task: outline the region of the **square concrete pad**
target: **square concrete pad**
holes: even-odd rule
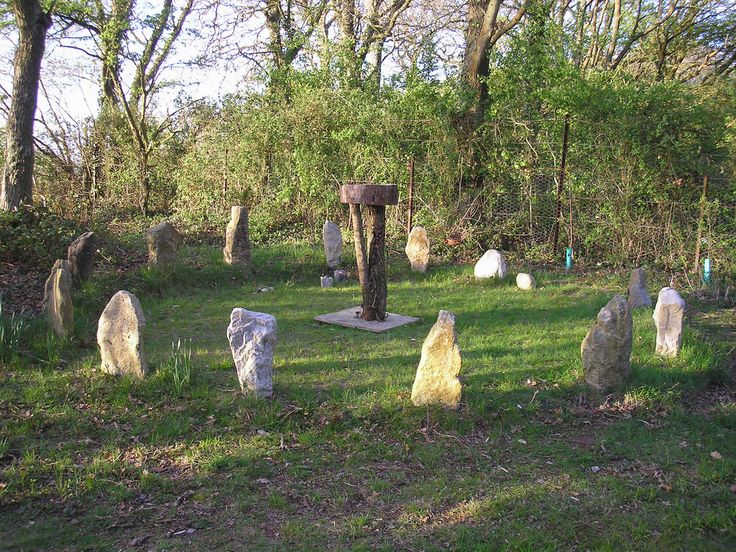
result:
[[[326,324],[337,325],[350,328],[365,330],[376,333],[380,333],[405,325],[419,321],[420,319],[415,317],[405,316],[388,312],[386,321],[365,321],[355,315],[362,310],[360,306],[356,306],[336,312],[317,316],[313,319]]]

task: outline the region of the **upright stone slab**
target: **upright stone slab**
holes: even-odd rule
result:
[[[122,289],[113,296],[103,311],[98,323],[97,339],[102,361],[101,367],[104,372],[115,375],[130,375],[136,377],[144,377],[148,370],[142,346],[143,331],[145,327],[145,319],[140,302],[136,296]]]
[[[454,409],[458,407],[461,398],[462,386],[458,378],[462,362],[460,350],[457,344],[455,328],[455,315],[450,312],[441,310],[435,323],[423,344],[420,361],[413,386],[411,398],[415,406],[438,404]]]
[[[342,235],[339,226],[330,221],[326,221],[323,226],[323,230],[322,231],[325,255],[328,266],[333,269],[337,268],[340,264],[343,250]]]
[[[633,326],[631,312],[626,298],[621,295],[616,295],[599,311],[596,322],[587,334],[581,345],[581,352],[586,383],[595,389],[601,391],[607,390],[626,381],[630,374],[630,359],[632,348]]]
[[[243,308],[234,308],[231,314],[231,320],[227,330],[227,334],[236,368],[240,385],[243,392],[247,389],[252,391],[259,397],[270,397],[272,393],[272,371],[274,350],[276,343],[277,322],[274,316],[268,314],[250,311]]]
[[[73,306],[71,293],[72,289],[71,264],[65,260],[57,260],[53,266],[50,274],[45,283],[43,305],[49,324],[55,335],[62,338],[70,337],[74,332],[74,325]]]
[[[72,278],[79,281],[86,280],[91,276],[96,258],[97,239],[95,233],[90,231],[83,234],[76,239],[68,248],[67,257],[71,267]]]
[[[411,264],[411,270],[423,273],[425,273],[428,265],[430,249],[430,242],[427,236],[426,230],[422,226],[417,226],[412,228],[407,241],[405,252]]]
[[[628,303],[632,309],[648,307],[652,307],[652,301],[647,288],[646,274],[643,268],[639,268],[632,271],[630,282],[628,289]]]
[[[474,268],[474,276],[479,279],[494,278],[502,279],[505,278],[507,271],[505,260],[503,254],[497,250],[492,249],[485,252],[485,254],[479,259]]]
[[[177,258],[177,254],[181,239],[179,232],[169,222],[163,222],[148,230],[146,235],[149,257],[149,265],[154,266],[164,266],[175,262]]]
[[[231,217],[226,229],[225,246],[223,250],[224,256],[224,261],[228,264],[236,264],[245,266],[249,266],[251,262],[251,256],[248,226],[248,212],[246,207],[242,206],[231,206]]]
[[[536,288],[536,281],[534,277],[530,274],[526,273],[518,273],[516,279],[516,284],[519,289],[527,291],[532,290]]]
[[[674,288],[665,287],[660,290],[654,312],[653,317],[657,330],[656,347],[655,354],[665,357],[674,357],[678,355],[682,342],[683,323],[686,307],[685,302]]]

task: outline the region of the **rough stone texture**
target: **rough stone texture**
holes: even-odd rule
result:
[[[628,289],[628,303],[632,309],[652,306],[652,301],[647,288],[646,274],[643,268],[639,268],[632,271],[630,282]]]
[[[333,283],[333,278],[328,276],[321,276],[320,279],[320,284],[322,288],[328,288],[332,287]]]
[[[656,348],[656,354],[665,357],[675,357],[679,353],[682,342],[683,321],[686,308],[685,302],[674,288],[665,287],[660,290],[654,311],[653,318],[657,329]]]
[[[177,257],[177,253],[181,238],[179,233],[169,222],[163,222],[148,230],[146,237],[148,247],[149,261],[149,265],[156,266],[164,266],[175,262]]]
[[[581,345],[581,352],[586,383],[597,390],[604,391],[622,383],[629,377],[633,327],[631,312],[626,298],[621,295],[616,295],[599,311],[596,322],[587,334]]]
[[[460,350],[456,343],[455,316],[452,312],[441,310],[435,323],[423,344],[420,361],[413,386],[411,399],[415,406],[438,404],[454,409],[458,407],[461,396],[462,386],[458,378],[462,362]]]
[[[524,290],[531,290],[536,288],[536,282],[535,278],[531,275],[527,273],[518,273],[516,279],[516,284],[519,289]]]
[[[348,273],[346,270],[342,269],[336,269],[333,274],[334,282],[338,283],[341,282],[346,281],[348,277]]]
[[[231,206],[231,218],[226,229],[226,235],[225,246],[223,250],[224,260],[227,264],[236,264],[249,266],[251,262],[251,257],[248,226],[248,212],[246,207],[242,206]]]
[[[330,268],[335,269],[340,265],[343,250],[342,235],[339,226],[330,221],[326,221],[323,227],[322,235],[323,234],[324,249],[327,263]]]
[[[247,388],[254,392],[259,397],[268,397],[272,395],[272,371],[274,350],[276,343],[277,322],[274,316],[268,314],[250,311],[243,308],[234,308],[231,314],[231,321],[227,333],[241,388],[244,392]]]
[[[427,236],[426,230],[422,226],[417,226],[412,228],[407,241],[405,252],[411,264],[411,269],[422,273],[426,272],[429,260],[430,246],[430,242]]]
[[[115,375],[131,375],[137,377],[144,377],[148,370],[142,346],[143,331],[145,327],[145,319],[140,302],[136,296],[122,289],[113,296],[103,311],[98,323],[97,339],[102,361],[101,367],[104,372]]]
[[[71,336],[74,332],[74,323],[73,306],[71,293],[72,287],[71,264],[65,260],[57,260],[53,266],[50,274],[45,283],[43,307],[50,325],[55,335],[64,338]]]
[[[475,277],[480,279],[485,278],[497,278],[501,279],[505,278],[507,271],[505,260],[502,253],[494,249],[490,249],[484,254],[475,265],[474,272]]]
[[[68,260],[71,266],[71,273],[73,278],[77,280],[85,280],[89,278],[93,271],[96,258],[97,239],[94,232],[86,232],[77,238],[68,248]]]

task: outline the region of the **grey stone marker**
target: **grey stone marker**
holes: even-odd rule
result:
[[[581,352],[586,383],[596,390],[603,391],[607,390],[626,381],[630,374],[630,359],[632,348],[633,326],[631,312],[626,298],[621,295],[616,295],[599,311],[596,322],[587,334],[581,345]]]
[[[236,368],[241,389],[253,391],[257,397],[270,397],[272,393],[272,380],[273,358],[276,341],[277,321],[272,315],[247,310],[243,308],[234,308],[231,314],[231,320],[227,330],[227,334]]]
[[[407,240],[405,248],[405,252],[411,264],[411,270],[423,273],[426,272],[429,260],[430,248],[430,242],[427,236],[426,230],[422,226],[417,226],[412,228]]]
[[[517,287],[521,290],[532,290],[536,288],[536,282],[535,278],[531,275],[527,273],[518,273],[516,279],[516,283]]]
[[[683,323],[686,307],[685,302],[674,288],[665,287],[660,290],[654,312],[653,317],[657,330],[656,347],[655,351],[657,355],[665,357],[673,357],[677,356],[681,348],[682,341]]]
[[[628,289],[628,303],[632,309],[638,308],[651,307],[652,305],[652,301],[647,288],[646,274],[643,268],[639,268],[632,271],[630,282]]]
[[[474,274],[476,279],[497,278],[501,279],[505,278],[507,271],[505,260],[503,255],[499,250],[492,249],[485,252],[483,256],[478,260],[474,268]]]
[[[83,234],[76,239],[68,248],[68,253],[67,258],[71,266],[72,277],[76,280],[86,280],[91,276],[96,258],[97,239],[95,233],[90,231]]]
[[[164,266],[176,262],[178,249],[181,239],[179,232],[169,222],[163,222],[148,230],[146,236],[149,258],[148,263],[152,266]]]
[[[322,231],[326,261],[329,267],[333,269],[337,268],[340,264],[343,250],[342,235],[339,226],[330,221],[326,221]]]
[[[147,364],[142,347],[143,331],[146,323],[140,302],[136,296],[122,289],[113,296],[103,311],[98,323],[97,339],[102,361],[101,367],[104,372],[114,375],[130,375],[136,377],[144,377],[148,370]]]
[[[435,323],[423,344],[420,361],[412,389],[411,401],[417,406],[437,404],[454,409],[458,407],[461,398],[462,386],[458,378],[462,362],[461,353],[457,343],[455,327],[455,315],[450,312],[441,310]]]
[[[74,323],[73,306],[71,293],[72,287],[71,264],[65,260],[57,260],[53,266],[50,274],[45,283],[43,307],[52,330],[56,336],[63,338],[71,336],[74,332]]]
[[[251,256],[248,226],[248,212],[246,207],[242,206],[231,206],[231,218],[226,229],[225,246],[223,250],[224,258],[225,263],[249,266],[251,262]]]
[[[332,287],[333,283],[333,278],[329,276],[321,276],[320,279],[320,284],[322,288],[328,288]]]

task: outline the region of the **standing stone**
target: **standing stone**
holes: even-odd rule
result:
[[[647,288],[646,275],[644,269],[640,268],[632,270],[630,282],[628,289],[628,303],[632,309],[652,306],[652,301]]]
[[[95,233],[90,231],[83,234],[76,239],[68,248],[68,260],[71,266],[71,273],[73,278],[79,281],[86,280],[91,276],[96,258],[96,251],[97,241]]]
[[[502,253],[494,249],[492,249],[487,251],[479,260],[474,267],[474,276],[479,279],[490,278],[497,278],[501,279],[505,278],[507,270],[505,260]]]
[[[142,335],[145,324],[145,319],[140,302],[136,296],[122,289],[113,296],[103,311],[98,323],[97,339],[102,361],[101,367],[104,372],[114,375],[129,375],[142,378],[147,372],[147,364],[142,348]]]
[[[685,302],[674,288],[665,287],[660,290],[657,303],[654,310],[653,318],[657,329],[656,348],[656,354],[665,357],[675,357],[679,352],[682,342],[683,320],[685,312]]]
[[[342,269],[335,269],[333,275],[334,282],[338,283],[347,280],[348,276],[348,272],[346,270]]]
[[[241,388],[244,392],[248,389],[255,392],[257,397],[270,397],[272,393],[272,371],[274,350],[276,343],[277,322],[274,316],[268,314],[250,311],[243,308],[236,308],[232,311],[230,324],[227,329],[227,333]]]
[[[535,278],[531,275],[527,273],[518,273],[516,279],[516,284],[519,289],[524,290],[531,290],[536,288],[536,282]]]
[[[320,284],[322,288],[328,288],[332,287],[333,283],[333,278],[329,276],[321,276],[320,279]]]
[[[462,386],[458,378],[461,367],[461,353],[457,344],[455,328],[455,315],[450,312],[441,310],[435,323],[423,344],[420,361],[413,386],[411,398],[414,405],[419,406],[423,405],[440,404],[453,409],[458,407],[461,396]]]
[[[149,261],[149,265],[156,266],[163,266],[176,262],[178,248],[181,241],[180,233],[168,222],[163,222],[148,230],[146,237],[148,247]]]
[[[248,227],[248,212],[246,207],[242,206],[231,206],[231,218],[226,229],[226,243],[223,250],[225,263],[249,266],[251,262],[251,257]]]
[[[616,295],[599,311],[596,322],[587,334],[581,345],[581,352],[586,383],[597,390],[604,391],[624,382],[630,375],[630,359],[632,348],[632,340],[633,326],[631,312],[626,298],[621,295]]]
[[[55,335],[62,338],[70,337],[74,331],[74,325],[73,306],[71,293],[72,285],[71,267],[69,262],[65,260],[57,260],[53,266],[50,274],[45,283],[43,307],[50,325]]]
[[[326,221],[323,227],[323,235],[324,249],[327,263],[330,268],[335,269],[340,265],[343,245],[341,231],[337,225],[330,221]]]
[[[407,241],[405,252],[411,264],[411,270],[425,273],[428,265],[430,249],[430,243],[425,229],[421,226],[417,226],[412,228]]]

